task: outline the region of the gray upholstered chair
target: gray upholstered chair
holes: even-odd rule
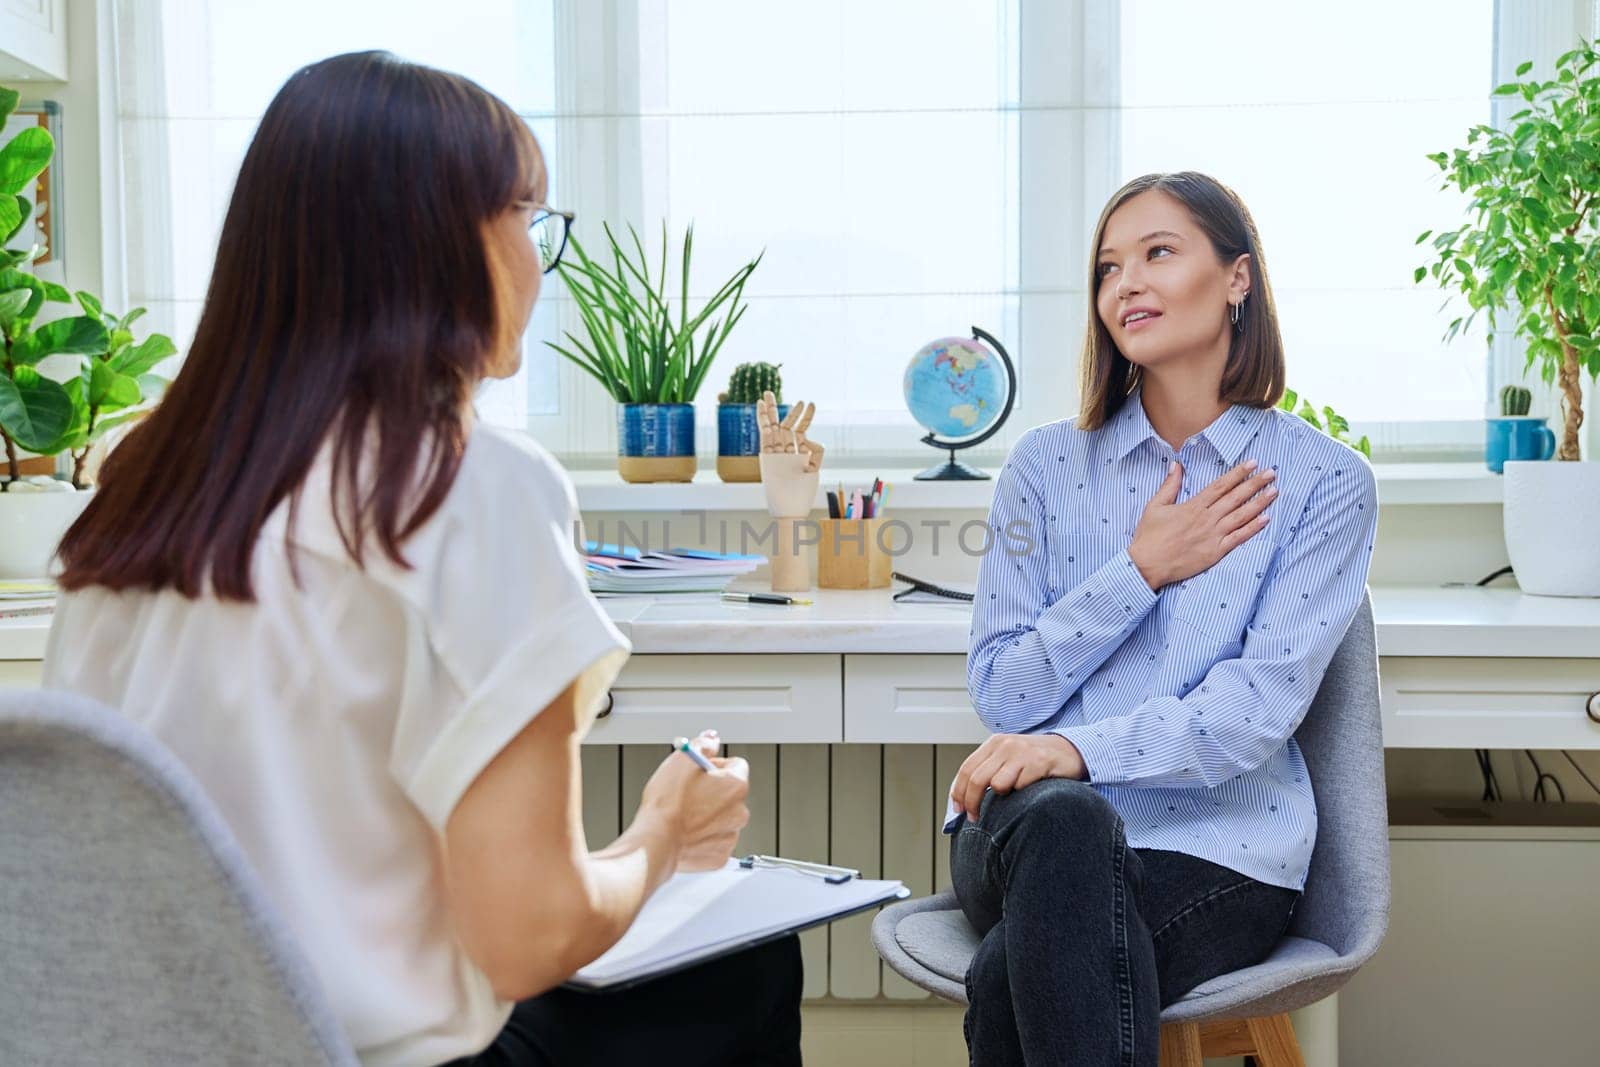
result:
[[[267,1065],[356,1064],[355,1054],[328,1008],[313,974],[264,897],[239,847],[187,770],[154,739],[107,707],[56,691],[0,690],[0,1063],[239,1064]]]
[[[1199,1067],[1203,1056],[1254,1055],[1263,1067],[1303,1063],[1287,1014],[1335,993],[1376,951],[1387,927],[1390,897],[1386,799],[1374,626],[1369,595],[1359,608],[1296,735],[1311,775],[1318,806],[1319,830],[1304,895],[1296,909],[1288,935],[1265,962],[1206,982],[1162,1011],[1161,1057],[1164,1067]],[[873,925],[874,945],[891,969],[944,999],[966,1004],[964,975],[980,940],[963,916],[952,892],[892,905],[878,914]]]

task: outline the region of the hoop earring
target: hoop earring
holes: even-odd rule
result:
[[[1241,328],[1242,310],[1246,298],[1241,299],[1239,303],[1230,305],[1230,322],[1237,328]]]

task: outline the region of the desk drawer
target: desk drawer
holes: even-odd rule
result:
[[[691,736],[708,727],[718,730],[726,742],[735,744],[840,742],[844,733],[840,657],[832,654],[734,654],[730,655],[635,655],[627,661],[612,689],[611,713],[596,721],[585,742],[593,744],[664,744],[677,735]]]
[[[1562,658],[1385,657],[1380,664],[1385,747],[1600,749],[1600,725],[1589,718],[1586,709],[1590,696],[1600,689],[1600,659]]]
[[[966,686],[966,656],[953,654],[845,655],[845,706],[850,710],[845,724],[845,741],[855,743],[980,743],[990,735],[971,704]]]

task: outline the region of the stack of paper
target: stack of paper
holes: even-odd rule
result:
[[[53,611],[57,589],[54,583],[47,579],[0,579],[0,619],[4,619],[49,616]]]
[[[767,561],[764,556],[685,549],[642,551],[636,547],[590,542],[584,543],[590,590],[596,594],[719,593],[736,577],[750,572]]]

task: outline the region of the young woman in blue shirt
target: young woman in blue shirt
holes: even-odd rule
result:
[[[967,1039],[974,1063],[1157,1064],[1160,1008],[1211,978],[1264,960],[1286,929],[1306,876],[1317,825],[1312,785],[1293,736],[1363,595],[1377,512],[1374,477],[1364,457],[1276,407],[1286,384],[1283,347],[1258,231],[1234,192],[1204,174],[1185,172],[1136,178],[1111,197],[1094,230],[1079,415],[1030,429],[1016,445],[998,479],[990,519],[997,541],[981,563],[967,668],[973,702],[994,735],[964,762],[952,791],[952,881],[966,915],[984,937],[968,973]]]

